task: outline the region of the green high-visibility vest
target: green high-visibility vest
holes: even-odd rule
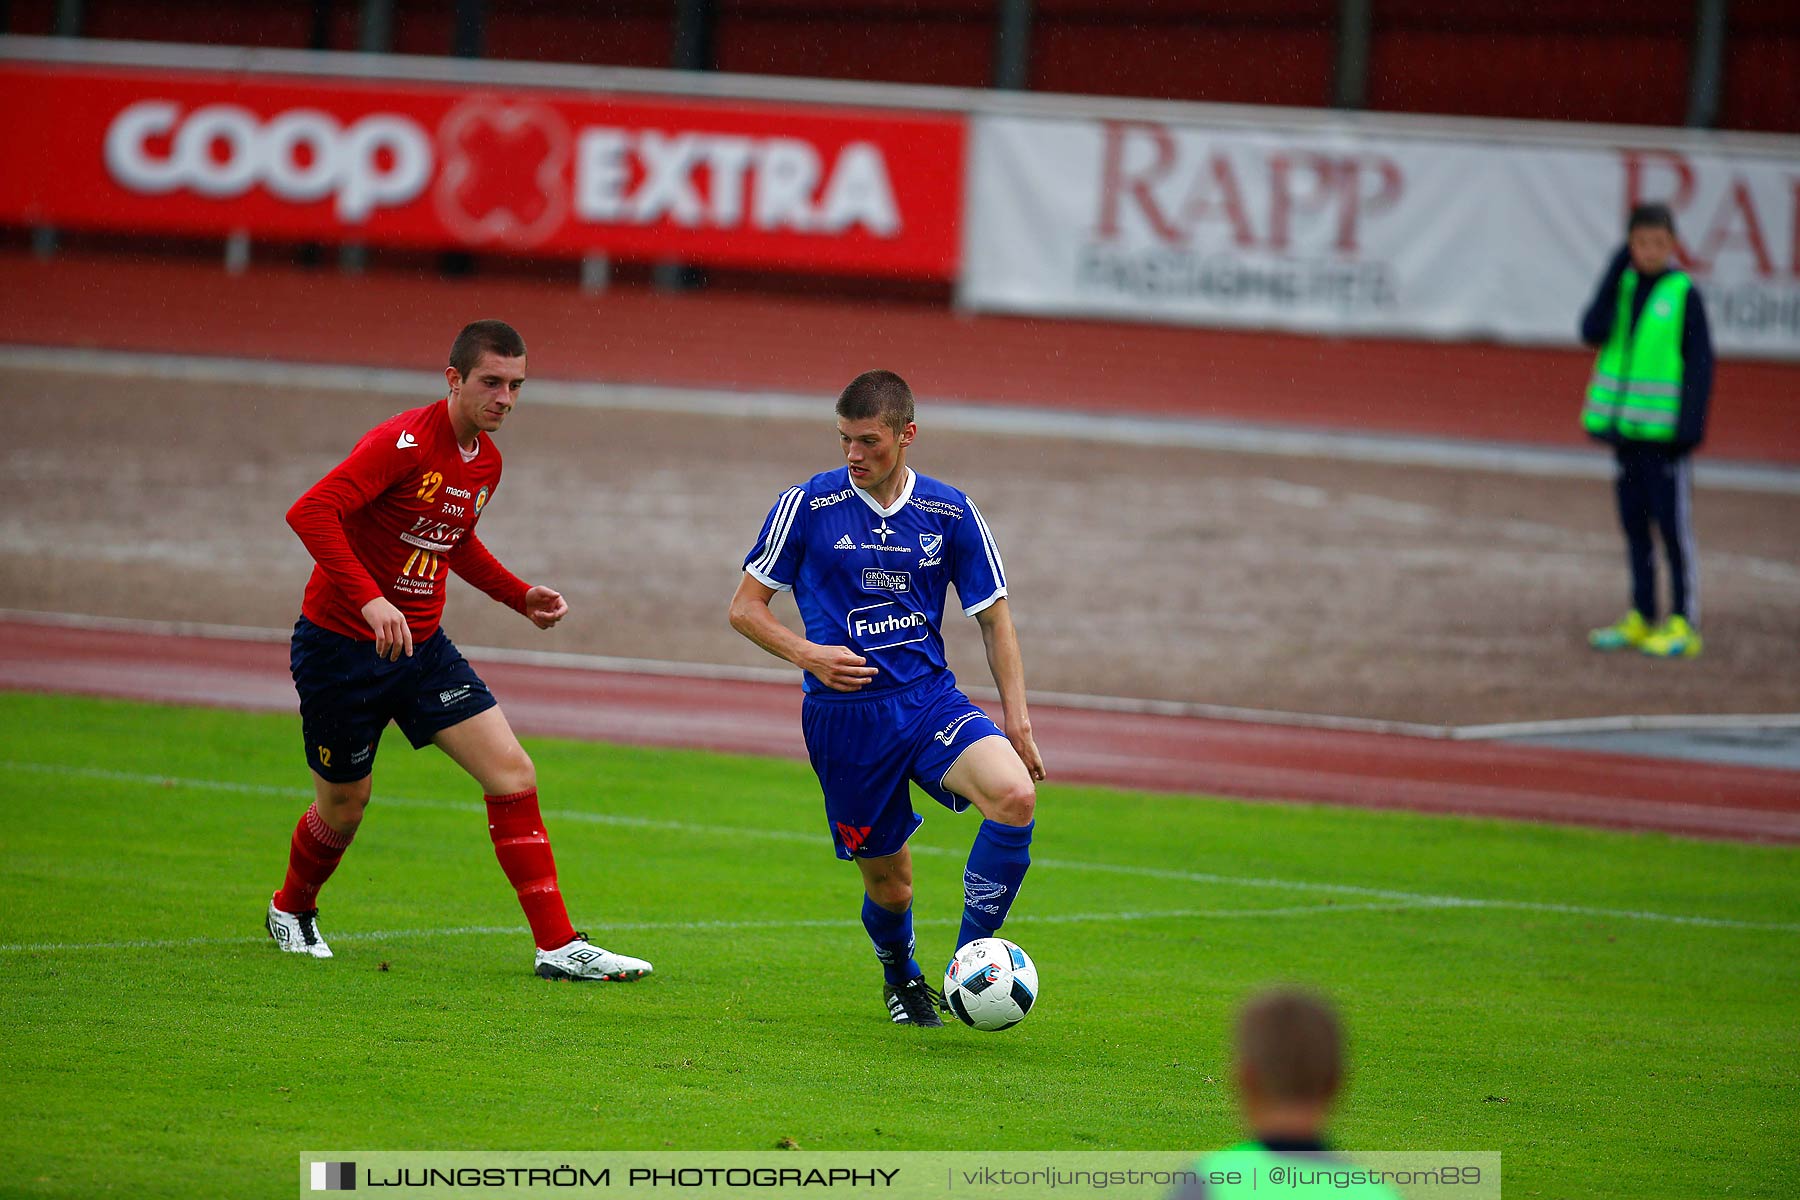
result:
[[[1399,1194],[1390,1186],[1358,1177],[1362,1171],[1346,1160],[1333,1161],[1321,1155],[1295,1156],[1270,1151],[1257,1142],[1244,1142],[1200,1159],[1193,1168],[1208,1200],[1248,1200],[1278,1196],[1303,1200],[1308,1197],[1330,1197],[1334,1200],[1400,1200]],[[1270,1175],[1279,1168],[1280,1176]]]
[[[1632,305],[1641,276],[1629,267],[1621,276],[1616,316],[1610,336],[1600,350],[1590,379],[1582,420],[1587,432],[1603,436],[1615,433],[1624,440],[1667,443],[1675,440],[1680,414],[1684,368],[1681,345],[1691,281],[1685,272],[1671,271],[1656,279],[1634,329],[1631,324]]]

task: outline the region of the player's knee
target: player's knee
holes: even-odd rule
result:
[[[537,783],[534,764],[527,752],[515,742],[500,758],[493,768],[493,795],[510,795],[535,789]]]
[[[858,861],[863,873],[866,893],[875,904],[894,912],[903,912],[911,904],[913,892],[910,864],[896,861],[900,856],[883,860],[862,859]]]
[[[371,780],[366,778],[348,783],[331,783],[318,794],[320,816],[327,825],[341,833],[353,833],[360,824],[371,794]]]
[[[1034,818],[1035,806],[1035,786],[1028,777],[1010,781],[995,791],[990,797],[989,811],[984,815],[1000,824],[1012,826],[1023,826],[1031,823]]]
[[[879,906],[893,912],[903,912],[910,906],[913,896],[913,888],[910,881],[890,876],[881,879],[869,881],[868,890],[871,899]]]

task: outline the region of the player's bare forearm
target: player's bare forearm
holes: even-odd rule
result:
[[[1022,656],[1007,600],[1003,597],[976,615],[982,631],[987,660],[1002,703],[1002,728],[1034,780],[1046,779],[1045,767],[1035,743],[1026,700]]]
[[[730,604],[729,621],[734,630],[767,652],[797,666],[801,665],[800,654],[806,642],[778,620],[769,608],[769,601],[776,592],[746,574]]]
[[[1022,656],[1006,598],[1002,598],[976,615],[981,628],[987,659],[996,687],[1000,694],[1004,713],[1009,723],[1016,717],[1028,726],[1029,722],[1026,702]]]
[[[769,603],[776,591],[746,573],[730,603],[729,622],[735,630],[767,652],[809,672],[834,691],[856,691],[866,685],[878,672],[862,658],[843,646],[821,646],[802,637],[786,627],[770,610]]]

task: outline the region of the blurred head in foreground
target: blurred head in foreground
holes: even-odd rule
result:
[[[1236,1081],[1241,1103],[1253,1137],[1264,1143],[1319,1142],[1345,1075],[1344,1038],[1341,1023],[1329,1002],[1311,993],[1293,988],[1278,988],[1252,997],[1239,1016],[1236,1037]]]

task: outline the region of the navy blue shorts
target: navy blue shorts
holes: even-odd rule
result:
[[[415,750],[431,743],[434,734],[496,705],[493,695],[441,628],[414,649],[414,654],[391,662],[376,653],[373,640],[355,640],[318,626],[303,617],[296,624],[291,644],[290,668],[299,697],[307,762],[322,778],[335,783],[354,782],[370,775],[381,734],[390,720],[396,722]]]
[[[968,808],[969,801],[944,789],[942,780],[969,745],[987,736],[1004,736],[998,726],[959,690],[952,675],[946,671],[892,693],[808,693],[803,703],[802,726],[811,761],[824,795],[827,820],[839,859],[886,857],[899,851],[924,819],[913,810],[908,783],[914,782],[935,800],[958,813]]]

